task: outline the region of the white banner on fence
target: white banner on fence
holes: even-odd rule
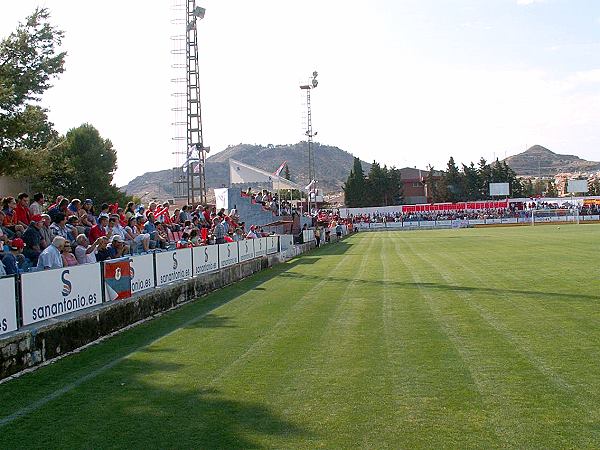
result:
[[[315,240],[314,234],[314,230],[303,230],[303,243],[308,243]]]
[[[102,302],[102,288],[100,264],[96,263],[30,273],[21,274],[22,292],[23,322],[26,325],[97,305]]]
[[[219,266],[218,247],[217,245],[209,245],[207,246],[195,247],[192,249],[193,259],[193,276],[197,276],[206,273],[218,270]]]
[[[15,277],[8,277],[4,278],[0,278],[0,292],[2,292],[2,297],[0,300],[0,335],[17,330],[17,315],[16,304],[15,281]]]
[[[267,252],[267,238],[257,238],[259,239],[254,239],[254,252],[256,257],[266,256]]]
[[[267,244],[267,254],[270,254],[277,253],[278,249],[278,237],[276,236],[270,236],[266,238]]]
[[[439,220],[437,221],[436,222],[436,226],[450,226],[452,225],[452,221],[450,220]]]
[[[286,251],[294,245],[293,242],[293,236],[291,235],[280,235],[279,238],[280,243],[281,251]]]
[[[154,268],[154,262],[152,253],[145,255],[141,255],[130,257],[130,264],[132,273],[131,282],[131,293],[134,294],[155,287]]]
[[[231,243],[218,244],[219,260],[219,268],[230,266],[238,263],[238,246],[236,242]]]
[[[502,223],[517,223],[517,218],[503,218],[502,221]]]
[[[159,252],[155,253],[156,280],[157,286],[162,286],[177,281],[183,280],[193,276],[192,267],[192,254],[191,249],[187,248],[178,250],[166,252]]]
[[[248,260],[254,259],[255,255],[255,242],[259,241],[259,239],[246,239],[238,242],[238,256],[239,262],[250,261]]]

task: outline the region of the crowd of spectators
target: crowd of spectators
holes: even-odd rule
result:
[[[0,212],[0,275],[9,275],[35,270],[42,270],[91,263],[159,250],[217,244],[261,237],[266,235],[260,227],[251,226],[247,229],[235,210],[228,212],[223,209],[217,211],[215,207],[201,206],[194,208],[188,205],[172,210],[169,202],[150,202],[147,207],[129,202],[124,209],[117,204],[102,203],[97,209],[92,200],[68,199],[61,196],[48,202],[42,193],[37,193],[31,198],[27,193],[21,193],[16,197],[3,197]]]

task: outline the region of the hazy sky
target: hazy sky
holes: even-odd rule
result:
[[[368,161],[376,160],[392,165],[442,168],[452,154],[458,162],[515,154],[536,143],[557,151],[600,161],[600,1],[594,0],[305,0],[205,0],[206,16],[199,24],[202,101],[205,144],[215,152],[237,143],[278,144],[302,141],[305,119],[304,97],[298,86],[316,69],[319,73],[319,86],[313,93],[313,123],[319,142],[340,147]],[[38,5],[50,8],[53,22],[65,31],[66,71],[42,99],[60,133],[87,121],[97,127],[104,137],[111,139],[119,155],[119,167],[115,180],[119,185],[146,171],[173,167],[173,100],[171,36],[178,33],[173,24],[172,0],[156,2],[65,0],[23,0],[1,2],[0,35],[5,36]]]

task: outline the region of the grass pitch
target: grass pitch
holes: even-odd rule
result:
[[[513,447],[517,448],[600,447],[600,292],[598,256],[600,225],[563,225],[560,230],[555,226],[431,231],[362,233],[261,273],[68,358],[0,386],[0,448],[418,448]]]

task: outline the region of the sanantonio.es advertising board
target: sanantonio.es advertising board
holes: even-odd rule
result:
[[[238,242],[238,257],[240,262],[248,261],[254,259],[255,255],[255,241],[258,241],[260,239],[246,239]]]
[[[154,267],[154,258],[152,254],[147,254],[143,255],[134,256],[130,258],[131,276],[131,293],[134,294],[145,290],[155,288]]]
[[[0,278],[0,292],[2,292],[2,296],[0,299],[0,335],[2,335],[17,330],[17,316],[16,303],[15,280],[15,276]]]
[[[191,249],[187,248],[173,251],[155,253],[156,283],[157,286],[162,286],[174,282],[186,279],[192,277],[192,253]]]
[[[227,267],[238,263],[238,245],[237,241],[232,243],[226,243],[218,245],[219,259],[219,268]]]
[[[35,323],[47,319],[94,306],[102,302],[102,293],[101,270],[100,264],[88,264],[78,266],[21,274],[23,321],[24,325]]]
[[[206,273],[212,272],[218,270],[219,266],[219,258],[218,247],[215,245],[209,245],[207,246],[195,247],[192,249],[193,259],[193,276],[197,276]]]
[[[266,250],[267,254],[271,254],[279,252],[278,251],[278,236],[269,236],[265,238],[267,243],[266,245],[267,249]]]
[[[267,252],[267,238],[256,238],[258,239],[254,239],[254,253],[256,257],[266,256]]]

